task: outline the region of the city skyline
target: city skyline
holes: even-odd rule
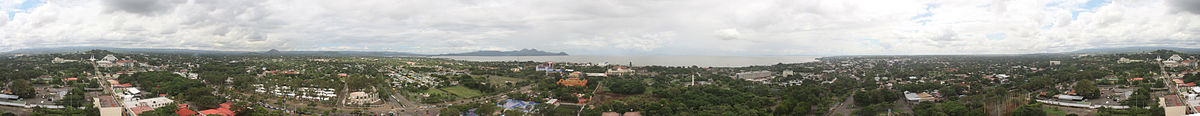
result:
[[[386,51],[428,54],[453,53],[483,50],[517,50],[529,48],[575,55],[705,55],[728,56],[814,55],[901,55],[924,54],[1016,54],[1066,52],[1084,49],[1151,46],[1191,48],[1200,43],[1200,14],[1200,2],[1184,0],[1112,0],[994,1],[654,1],[403,1],[372,0],[349,2],[325,1],[198,1],[176,0],[4,0],[0,5],[0,51],[34,48],[89,46],[128,48],[154,48],[241,51],[265,51],[271,49],[291,51]]]

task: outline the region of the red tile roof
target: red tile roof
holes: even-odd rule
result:
[[[177,114],[180,116],[192,116],[197,114],[197,112],[191,110],[186,108],[187,107],[181,107],[180,110],[176,111],[176,115]]]
[[[626,112],[625,111],[624,116],[642,116],[640,112]]]
[[[155,109],[144,105],[140,106],[139,106],[131,108],[130,107],[130,111],[134,113],[135,114],[140,114],[146,111],[149,111]]]
[[[203,115],[214,115],[231,116],[235,116],[236,114],[232,111],[230,110],[232,103],[224,103],[219,105],[221,106],[220,108],[212,109],[202,111],[198,112]]]

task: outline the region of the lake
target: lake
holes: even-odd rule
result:
[[[800,63],[817,61],[818,56],[433,56],[436,58],[446,58],[459,60],[476,61],[525,61],[548,62],[561,62],[588,63],[622,65],[627,65],[631,62],[636,66],[658,65],[661,66],[686,66],[715,67],[740,67],[756,65],[772,65],[780,63]]]

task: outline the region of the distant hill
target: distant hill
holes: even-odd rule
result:
[[[38,54],[61,53],[70,53],[81,52],[96,49],[100,49],[120,53],[155,53],[178,54],[212,55],[277,55],[300,56],[427,56],[423,54],[419,54],[403,52],[371,51],[280,51],[272,49],[263,53],[246,51],[228,51],[206,50],[176,49],[143,48],[124,48],[102,47],[61,47],[57,48],[40,48],[22,49],[6,52],[1,54]]]
[[[432,55],[403,52],[377,51],[281,51],[274,49],[262,52],[246,51],[228,51],[206,50],[176,49],[142,48],[124,48],[102,47],[60,47],[56,48],[38,48],[22,49],[6,52],[0,52],[0,54],[38,54],[61,53],[74,53],[97,49],[106,50],[119,53],[154,53],[177,54],[212,55],[273,55],[296,56],[379,56],[383,57],[390,56],[436,56]],[[545,56],[568,55],[562,52],[556,53],[545,52],[532,49],[524,49],[517,51],[482,51],[451,54],[441,54],[444,56]]]
[[[1098,54],[1121,53],[1134,53],[1151,52],[1157,50],[1170,50],[1182,53],[1190,53],[1195,54],[1200,53],[1200,48],[1188,48],[1166,47],[1123,47],[1121,48],[1097,48],[1085,49],[1074,51],[1068,53],[1087,53]]]
[[[564,56],[569,55],[564,52],[560,52],[556,53],[541,51],[534,49],[521,49],[523,50],[513,51],[479,51],[462,53],[444,54],[438,55],[441,56]]]

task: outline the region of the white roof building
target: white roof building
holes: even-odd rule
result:
[[[114,56],[110,54],[111,55],[106,55],[106,56],[102,58],[102,60],[107,61],[117,61],[118,59]]]
[[[1179,61],[1183,60],[1182,57],[1177,54],[1175,54],[1168,58],[1168,60],[1173,61]]]
[[[1059,98],[1057,99],[1070,100],[1082,100],[1085,98],[1081,96],[1064,95],[1056,95],[1053,97]]]

